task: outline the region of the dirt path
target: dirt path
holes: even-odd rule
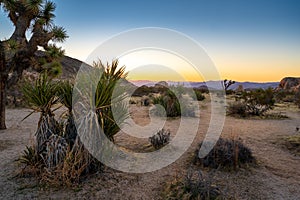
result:
[[[36,125],[39,116],[36,114],[23,122],[19,122],[30,112],[25,109],[9,109],[7,113],[8,130],[0,131],[0,199],[128,199],[132,200],[137,199],[158,199],[163,186],[168,181],[172,180],[176,175],[184,172],[188,167],[190,162],[190,158],[195,150],[197,145],[202,138],[207,129],[210,117],[209,106],[203,110],[198,134],[194,142],[187,152],[179,159],[174,163],[160,170],[151,173],[141,174],[130,174],[118,172],[107,169],[103,174],[99,174],[88,179],[80,186],[75,189],[64,189],[39,187],[35,179],[29,178],[13,178],[16,174],[18,167],[14,161],[31,141]],[[217,172],[217,179],[220,184],[226,186],[230,194],[239,199],[300,199],[300,158],[293,155],[287,150],[278,145],[275,141],[282,136],[295,134],[295,127],[300,124],[300,112],[291,110],[286,113],[292,118],[284,120],[259,120],[239,119],[227,117],[223,132],[223,137],[229,137],[234,134],[242,139],[246,145],[250,147],[258,161],[258,167],[247,169],[242,169],[236,172]],[[129,137],[122,135],[116,137],[117,143],[124,146],[129,145],[129,148],[141,151],[147,146],[147,139],[141,142]],[[147,124],[147,108],[133,107],[133,117],[141,124]],[[166,127],[170,129],[172,133],[176,132],[176,128],[178,125],[178,120],[170,120],[166,123]]]

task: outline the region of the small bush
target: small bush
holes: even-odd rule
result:
[[[159,149],[160,148],[168,143],[169,143],[170,139],[170,132],[169,130],[165,131],[164,129],[161,130],[156,133],[156,134],[151,137],[149,137],[149,140],[151,144],[155,149]]]
[[[39,157],[36,153],[35,148],[30,146],[26,146],[26,148],[23,152],[19,159],[17,160],[19,161],[27,166],[36,166],[38,165],[40,160]]]
[[[227,111],[229,115],[244,117],[248,116],[247,115],[247,110],[246,105],[240,102],[236,102],[229,104]]]
[[[149,106],[150,104],[150,98],[147,96],[143,96],[141,100],[141,105],[144,106]]]
[[[213,181],[213,175],[211,172],[208,176],[204,176],[200,170],[196,178],[193,177],[193,173],[189,172],[187,174],[185,178],[180,178],[182,179],[176,178],[175,180],[168,184],[164,192],[163,193],[163,199],[172,200],[176,199],[191,200],[205,199],[203,200],[211,199],[225,199],[222,194],[220,190],[216,185],[212,183]]]
[[[295,98],[295,93],[290,91],[282,90],[278,90],[280,91],[277,91],[274,93],[274,97],[277,103],[278,102],[294,102]]]
[[[181,98],[185,93],[186,95],[187,88],[186,88],[182,85],[179,84],[175,86],[170,86],[169,89],[170,90],[178,97]]]
[[[274,108],[274,104],[275,102],[273,90],[270,88],[265,90],[261,89],[254,90],[249,92],[245,92],[242,94],[242,98],[247,108],[247,112],[251,115],[261,116],[262,115],[266,112]]]
[[[205,99],[205,96],[198,90],[194,90],[195,94],[194,98],[195,97],[197,98],[195,99],[193,100],[202,101]]]
[[[101,172],[103,166],[97,159],[93,158],[89,152],[85,149],[83,144],[82,144],[78,138],[77,139],[74,146],[75,147],[71,150],[67,151],[65,158],[62,164],[57,166],[58,167],[54,170],[50,171],[50,173],[46,174],[47,176],[47,182],[53,182],[56,184],[61,184],[69,186],[80,183],[81,180],[83,179],[84,175],[91,174],[97,172]]]
[[[180,99],[180,101],[172,91],[169,90],[165,93],[157,97],[153,98],[153,102],[154,106],[156,104],[160,105],[165,109],[163,110],[157,107],[156,107],[154,111],[156,115],[161,116],[163,116],[166,112],[167,117],[189,116],[191,117],[195,116],[195,113],[193,108],[185,103],[184,102],[183,97],[179,97]]]
[[[251,91],[243,92],[241,96],[240,97],[236,99],[236,103],[233,104],[228,107],[228,114],[235,115],[239,115],[243,117],[247,116],[248,115],[257,116],[261,116],[265,115],[266,112],[273,109],[274,107],[275,102],[273,90],[271,88],[264,90],[263,89],[259,89]]]
[[[170,95],[159,95],[161,96],[155,97],[153,98],[153,102],[154,104],[158,104],[162,106],[165,110],[165,112],[162,110],[157,108],[155,109],[155,113],[159,116],[164,116],[162,115],[166,112],[167,117],[176,117],[181,115],[180,105],[178,100]]]
[[[200,147],[202,146],[202,143],[200,143],[199,148],[195,153],[195,164],[199,163],[205,167],[215,168],[215,169],[220,167],[223,168],[236,168],[248,163],[254,163],[255,161],[254,156],[253,158],[251,150],[242,143],[240,141],[229,139],[224,139],[220,138],[214,147],[206,157],[201,159],[198,156]]]

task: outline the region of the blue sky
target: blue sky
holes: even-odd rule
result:
[[[57,7],[55,23],[65,27],[70,37],[63,45],[68,55],[84,60],[94,49],[104,41],[114,35],[129,29],[145,27],[160,27],[172,29],[183,33],[193,38],[204,47],[219,69],[222,76],[242,81],[277,81],[284,76],[300,76],[300,1],[294,0],[197,0],[154,0],[144,1],[140,0],[108,1],[78,1],[66,0],[60,1],[56,0]],[[5,17],[1,13],[0,20],[1,38],[8,37],[12,29]]]

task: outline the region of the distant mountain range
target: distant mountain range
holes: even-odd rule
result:
[[[62,74],[61,78],[64,79],[75,78],[76,75],[80,67],[83,63],[82,61],[66,56],[65,55],[61,61],[62,66]],[[279,82],[269,82],[265,83],[249,82],[237,82],[229,88],[234,90],[240,85],[242,85],[244,89],[252,89],[261,88],[265,89],[271,87],[271,88],[275,88],[279,86]],[[181,84],[185,86],[185,87],[189,87],[198,88],[198,87],[207,85],[209,88],[213,88],[218,89],[221,85],[221,81],[217,81],[197,82],[180,82],[168,81],[166,82],[170,85],[176,85]],[[146,80],[129,81],[131,80],[128,81],[135,85],[139,87],[143,85],[149,86],[153,86],[158,82]],[[43,53],[39,51],[38,54],[43,54]]]
[[[240,86],[238,85],[242,85],[244,89],[257,89],[259,88],[266,89],[270,87],[272,88],[276,88],[279,86],[279,82],[266,82],[262,83],[256,82],[236,82],[235,84],[231,85],[229,89],[235,90],[236,89]],[[168,81],[166,82],[170,85],[176,85],[180,84],[185,86],[186,87],[190,87],[197,88],[205,85],[211,88],[217,89],[220,87],[221,83],[221,81],[217,81],[197,82],[180,82]],[[157,83],[156,81],[144,80],[129,80],[130,82],[139,87],[144,85],[149,86],[153,86]]]

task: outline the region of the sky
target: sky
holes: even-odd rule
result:
[[[215,65],[221,77],[238,81],[254,81],[259,82],[280,81],[283,77],[290,76],[300,77],[300,1],[296,0],[250,0],[155,0],[147,1],[135,0],[85,1],[69,0],[55,1],[57,5],[55,23],[65,27],[69,36],[68,40],[62,45],[67,55],[85,61],[94,50],[105,41],[120,33],[133,29],[147,27],[158,27],[175,30],[188,36],[202,46]],[[144,70],[131,68],[135,63],[137,59],[142,59],[141,52],[129,55],[125,59],[120,58],[120,62],[130,69],[135,72],[129,78],[134,79],[156,79],[161,78],[178,80],[175,76],[171,76],[167,70],[162,68],[160,76],[156,73],[159,69],[159,63],[151,64],[144,62]],[[189,81],[200,81],[201,76],[193,76],[192,67],[182,61],[178,62],[172,66],[175,71]],[[1,9],[0,22],[0,39],[9,37],[13,28]],[[164,53],[152,59],[164,59]],[[142,52],[147,57],[147,52]],[[171,55],[165,56],[171,59]],[[145,73],[147,67],[149,73]]]

